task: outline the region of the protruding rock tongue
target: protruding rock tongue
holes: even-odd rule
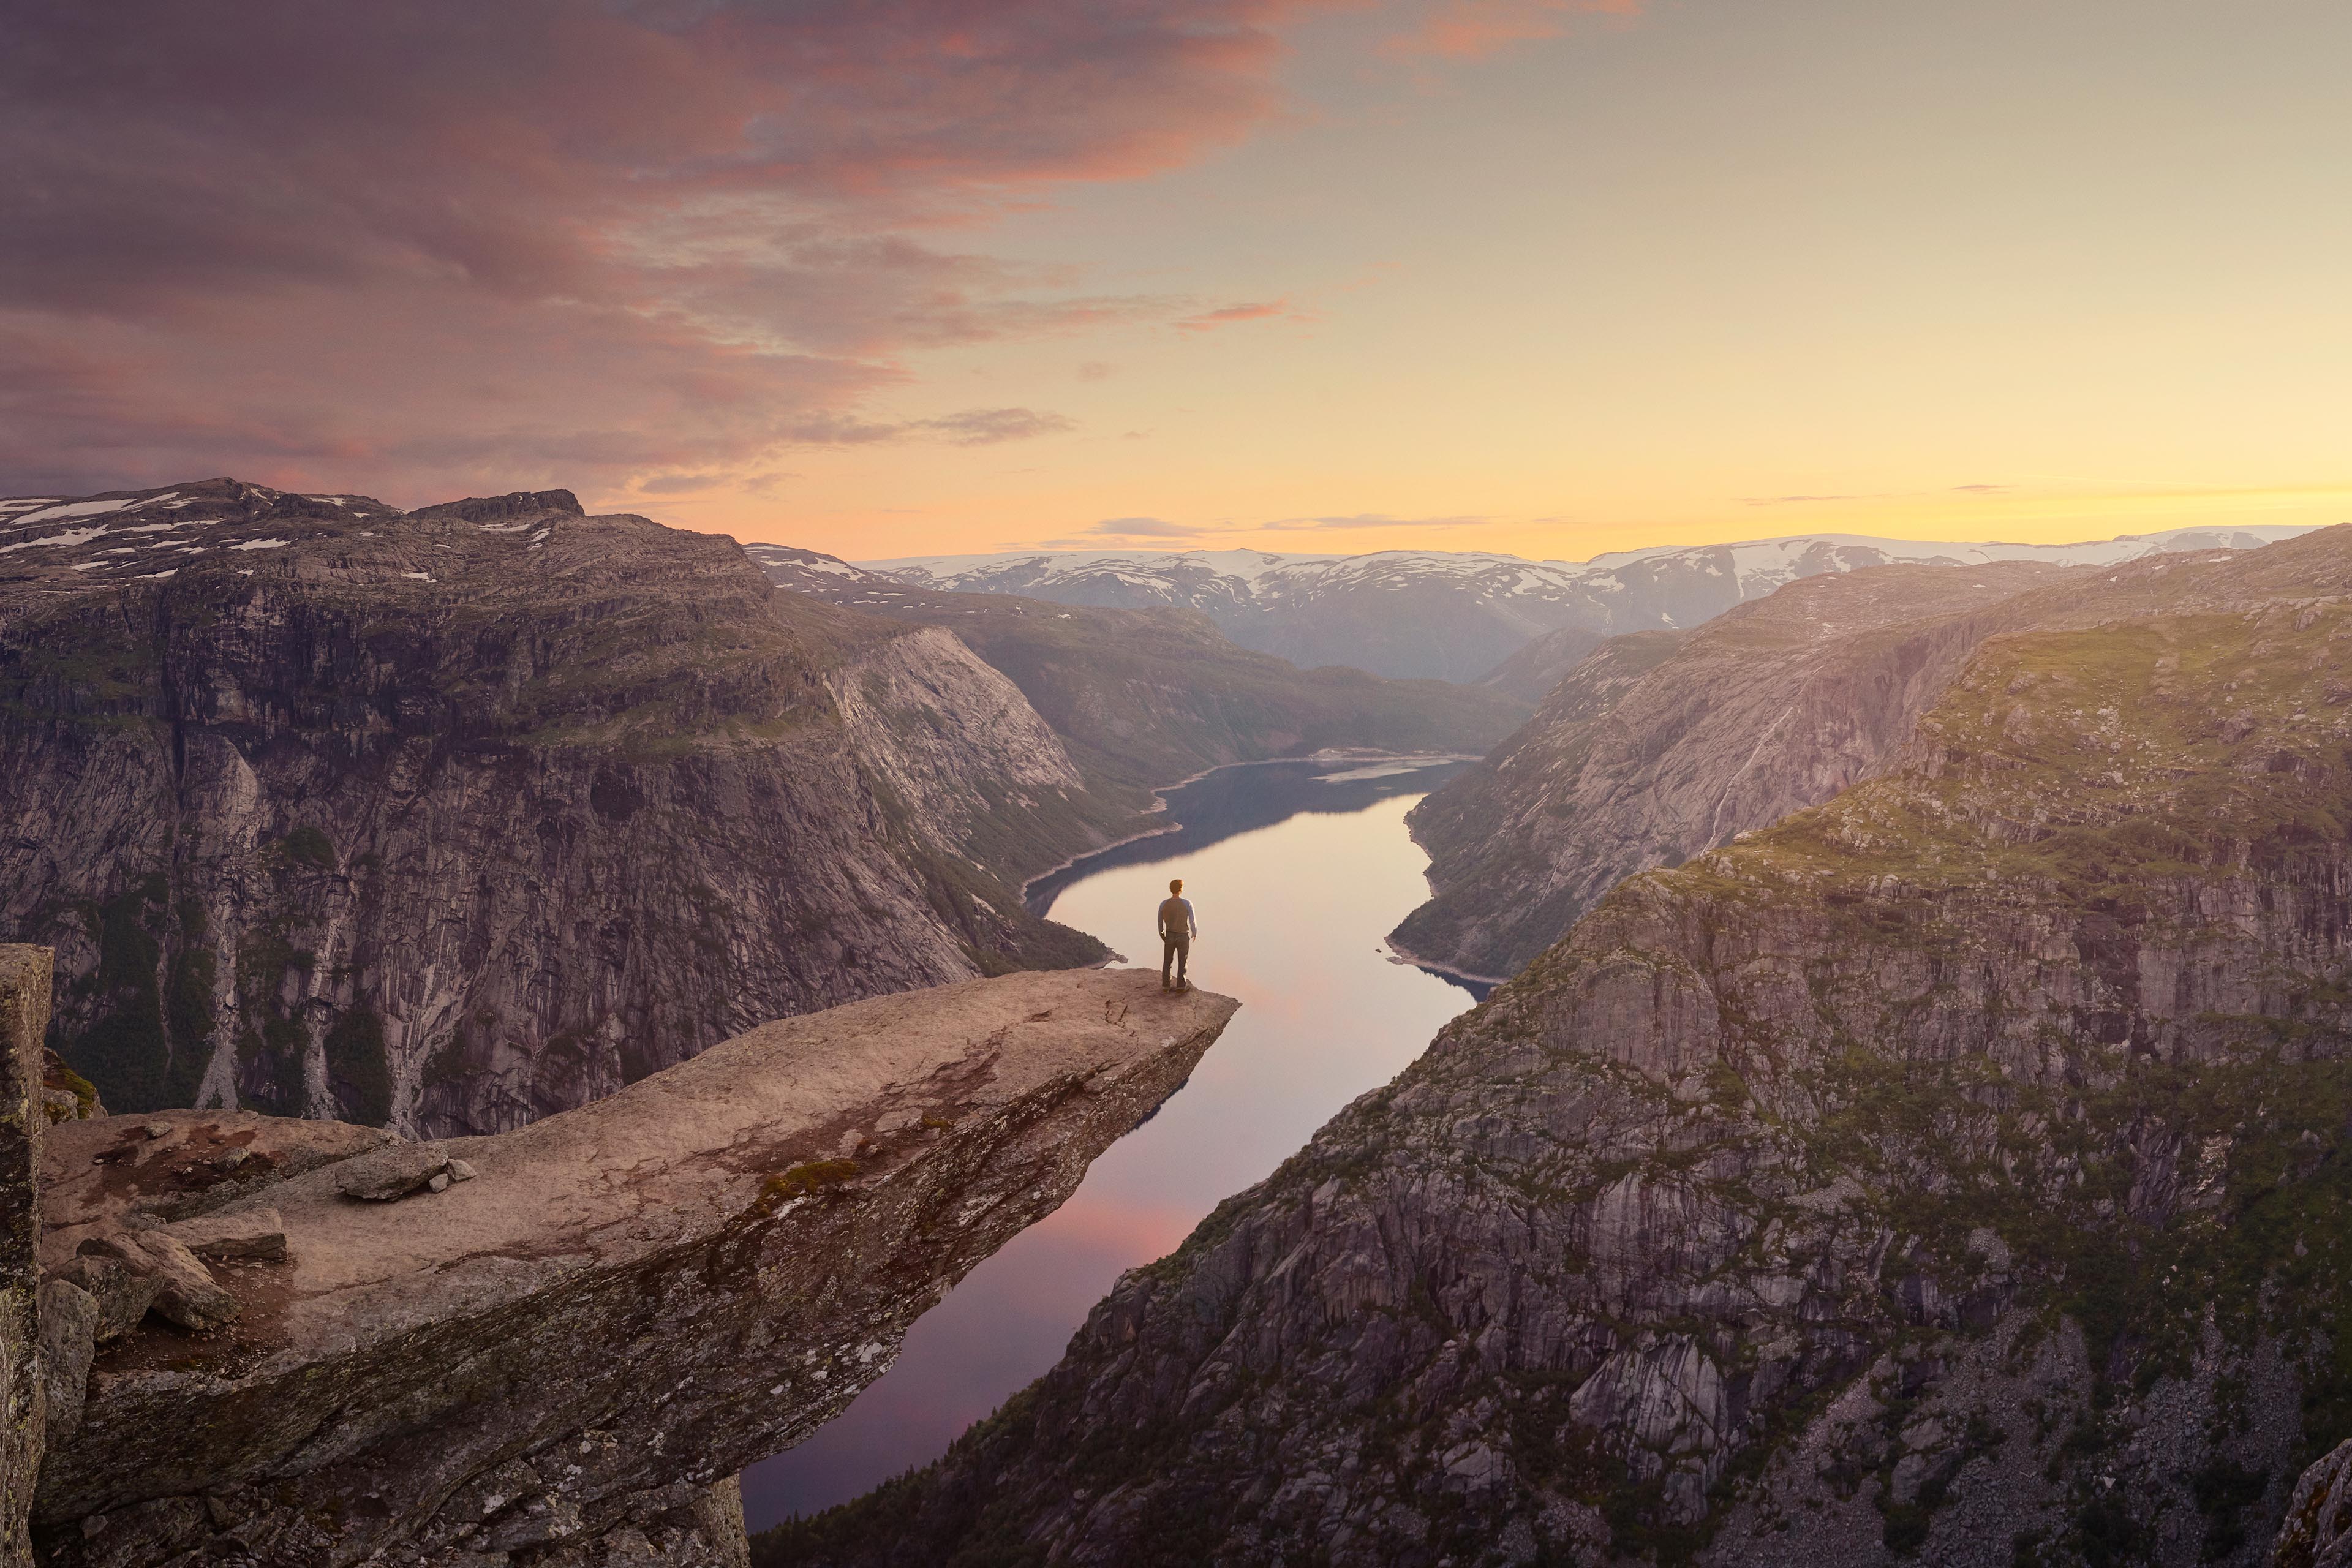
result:
[[[173,1226],[105,1236],[105,1249],[163,1247],[203,1272],[177,1235],[214,1247],[286,1245],[289,1260],[223,1267],[245,1308],[233,1323],[194,1337],[152,1327],[100,1354],[81,1419],[49,1447],[35,1510],[56,1562],[78,1568],[132,1568],[276,1541],[270,1563],[357,1562],[374,1554],[442,1567],[517,1554],[658,1539],[667,1562],[701,1562],[712,1484],[808,1435],[887,1368],[904,1331],[951,1283],[1073,1192],[1092,1159],[1181,1086],[1237,1005],[1203,991],[1165,998],[1148,972],[1030,973],[888,996],[769,1024],[597,1101],[507,1134],[360,1152]],[[125,1117],[139,1149],[168,1147]],[[58,1201],[89,1203],[89,1177]]]

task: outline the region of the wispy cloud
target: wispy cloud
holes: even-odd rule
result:
[[[948,416],[915,421],[899,427],[902,433],[934,436],[959,446],[990,445],[1068,432],[1076,428],[1076,423],[1064,416],[1021,407],[969,410]]]
[[[658,496],[688,494],[710,489],[729,481],[730,476],[721,473],[677,473],[652,477],[635,487],[641,493]]]
[[[1008,545],[1008,549],[1028,548],[1053,549],[1097,547],[1106,542],[1234,542],[1267,532],[1446,530],[1490,523],[1493,520],[1480,515],[1404,517],[1381,513],[1289,517],[1257,523],[1222,518],[1214,522],[1191,523],[1148,516],[1108,518],[1076,530],[1071,536]]]
[[[1195,539],[1213,535],[1223,531],[1215,527],[1187,524],[1153,517],[1127,517],[1104,520],[1077,531],[1079,537],[1089,539]]]
[[[1758,507],[1919,499],[1945,493],[1983,495],[2011,493],[2017,488],[2011,485],[1975,483],[1949,487],[1948,491],[1867,492],[1809,494],[1739,498],[1743,504]]]
[[[1402,57],[1434,57],[1454,60],[1482,58],[1517,45],[1559,37],[1580,17],[1594,16],[1629,17],[1639,14],[1643,0],[1442,0],[1427,9],[1412,28],[1391,37],[1384,47],[1389,54]]]
[[[1287,518],[1274,521],[1262,525],[1266,531],[1404,529],[1448,529],[1488,523],[1491,520],[1484,515],[1462,515],[1426,517],[1400,517],[1381,512],[1328,516]]]
[[[1204,332],[1236,324],[1283,318],[1297,321],[1311,321],[1312,313],[1295,308],[1289,299],[1284,298],[1270,301],[1238,303],[1206,310],[1177,320],[1173,324],[1179,331],[1190,333]]]

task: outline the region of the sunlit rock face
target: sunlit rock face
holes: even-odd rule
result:
[[[1147,973],[1087,971],[1015,975],[885,997],[763,1026],[590,1105],[496,1136],[388,1144],[364,1128],[191,1111],[69,1123],[50,1152],[45,1268],[88,1280],[83,1266],[182,1241],[228,1302],[226,1320],[192,1336],[153,1302],[143,1319],[79,1347],[88,1392],[70,1423],[53,1426],[34,1521],[44,1562],[83,1568],[226,1561],[288,1568],[380,1562],[452,1568],[580,1568],[614,1563],[694,1568],[743,1561],[736,1470],[808,1435],[887,1367],[908,1326],[976,1263],[1068,1196],[1093,1158],[1180,1086],[1238,1005],[1208,993],[1162,994]]]
[[[2352,1289],[2352,537],[2339,530],[2250,553],[2123,572],[2109,613],[1982,640],[1874,778],[1739,842],[1627,880],[1391,1084],[1344,1110],[1272,1179],[1224,1204],[1174,1256],[1122,1279],[1055,1370],[924,1473],[754,1548],[767,1564],[987,1561],[963,1543],[1013,1544],[1053,1562],[1595,1563],[1647,1552],[1717,1563],[2261,1563],[2303,1468],[2352,1431],[2344,1310]]]
[[[359,496],[307,497],[220,479],[119,497],[9,507],[0,518],[0,782],[12,828],[0,846],[0,931],[58,951],[58,1045],[119,1112],[196,1104],[387,1125],[415,1136],[495,1132],[600,1097],[766,1018],[1013,968],[1095,962],[1099,944],[1026,914],[1016,882],[1117,833],[1130,810],[1089,792],[1061,742],[1010,683],[948,634],[858,616],[775,591],[732,542],[622,516],[587,518],[566,491],[516,494],[402,512]]]

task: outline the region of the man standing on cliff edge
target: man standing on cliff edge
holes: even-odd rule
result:
[[[1162,990],[1190,990],[1186,972],[1192,939],[1198,933],[1192,902],[1181,896],[1184,883],[1179,879],[1170,881],[1170,897],[1158,907],[1158,925],[1163,943]],[[1174,971],[1174,982],[1171,983],[1171,964]]]

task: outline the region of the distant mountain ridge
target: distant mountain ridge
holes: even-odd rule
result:
[[[1419,680],[1387,680],[1345,666],[1303,670],[1277,658],[1239,647],[1197,610],[1169,607],[1126,609],[1062,605],[1006,595],[935,592],[908,585],[813,551],[753,542],[743,550],[777,586],[853,611],[946,629],[1015,683],[1098,785],[1108,789],[1168,784],[1219,765],[1330,748],[1481,754],[1517,727],[1533,703],[1505,691]]]
[[[1351,555],[1236,551],[1160,552],[1128,551],[1042,552],[895,559],[856,563],[859,569],[903,585],[938,592],[990,593],[1106,608],[1196,608],[1242,647],[1279,656],[1306,668],[1341,663],[1389,677],[1476,681],[1490,675],[1524,700],[1540,700],[1549,664],[1507,674],[1497,668],[1546,635],[1572,630],[1597,638],[1643,630],[1688,628],[1802,577],[1885,564],[1980,564],[2005,561],[2106,566],[2151,553],[2219,548],[2251,549],[2308,531],[2297,525],[2192,529],[2057,545],[1906,541],[1848,534],[1806,534],[1719,545],[1664,546],[1601,554],[1583,563],[1528,560],[1502,553],[1393,551]]]

